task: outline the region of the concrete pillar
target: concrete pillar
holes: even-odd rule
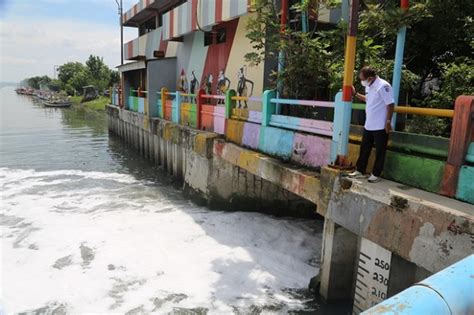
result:
[[[153,136],[154,148],[154,163],[157,165],[161,164],[160,163],[160,144],[158,136],[154,134]]]
[[[321,274],[320,294],[326,301],[347,300],[352,299],[352,290],[354,277],[355,261],[357,251],[358,241],[357,235],[338,225],[329,219],[325,219],[323,235],[323,242],[321,267],[320,276]]]
[[[143,132],[142,128],[138,127],[136,128],[138,128],[139,136],[139,148],[138,148],[140,155],[142,155],[144,146],[143,139]]]
[[[140,147],[139,142],[140,137],[139,136],[139,129],[138,127],[134,125],[134,146],[137,151],[139,151]]]
[[[151,130],[148,132],[148,136],[149,150],[147,158],[151,161],[155,160],[154,159],[154,143],[152,131]]]
[[[160,165],[164,168],[166,168],[166,162],[167,164],[166,155],[166,148],[165,141],[163,138],[159,138],[160,146]]]
[[[143,150],[144,156],[147,160],[148,159],[149,153],[149,134],[148,130],[144,129],[142,129],[143,131],[143,138],[144,148]]]
[[[172,174],[172,166],[173,162],[172,153],[172,143],[169,141],[165,141],[166,153],[166,161],[167,161],[166,165],[166,169],[168,173],[168,174]]]
[[[125,124],[125,134],[124,139],[126,144],[129,144],[129,125],[126,121]]]

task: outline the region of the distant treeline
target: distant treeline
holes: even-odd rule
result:
[[[103,58],[98,56],[90,55],[85,64],[78,62],[68,62],[58,67],[58,79],[53,79],[48,76],[37,76],[26,79],[22,81],[22,85],[26,85],[35,89],[44,89],[46,88],[55,91],[63,91],[69,95],[74,95],[81,94],[84,86],[93,85],[101,92],[119,82],[120,78],[118,72],[111,69],[103,62]]]

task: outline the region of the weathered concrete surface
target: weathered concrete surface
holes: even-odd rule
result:
[[[324,170],[332,173],[335,178],[333,189],[326,208],[321,206],[318,210],[320,214],[344,227],[353,233],[366,238],[389,250],[407,260],[434,273],[454,263],[472,253],[474,249],[474,209],[472,205],[386,180],[381,182],[376,185],[370,184],[365,180],[350,180],[342,177],[336,171]]]
[[[220,156],[215,154],[216,143],[222,141],[221,136],[211,133],[190,128],[157,118],[148,118],[140,114],[120,109],[114,106],[108,106],[108,112],[109,126],[110,130],[120,136],[128,143],[133,146],[145,157],[164,167],[170,174],[184,181],[184,191],[195,200],[212,208],[225,208],[231,210],[258,211],[278,215],[316,216],[314,203],[264,178],[260,177],[233,163],[229,163]],[[242,157],[243,164],[246,157]],[[129,133],[133,135],[130,140]]]
[[[214,142],[214,155],[223,159],[229,163],[237,166],[261,178],[276,184],[289,191],[316,204],[318,204],[320,198],[321,184],[319,173],[307,170],[301,167],[294,167],[279,160],[254,151],[249,150],[220,139]]]

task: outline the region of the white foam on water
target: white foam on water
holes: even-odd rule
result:
[[[44,172],[0,168],[1,207],[0,218],[2,240],[1,245],[1,307],[10,314],[60,304],[70,313],[124,313],[131,310],[166,313],[176,308],[207,308],[210,314],[232,313],[234,309],[248,309],[253,306],[273,306],[279,311],[303,308],[305,301],[287,293],[287,288],[306,288],[310,278],[318,273],[318,269],[308,263],[319,254],[321,242],[320,224],[303,220],[279,219],[256,213],[211,211],[169,194],[164,190],[124,174],[76,171],[72,170]]]

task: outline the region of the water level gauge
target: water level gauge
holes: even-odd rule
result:
[[[355,286],[353,313],[357,314],[379,303],[387,298],[387,293],[391,263],[391,252],[376,244],[362,237],[358,263],[357,274]]]

